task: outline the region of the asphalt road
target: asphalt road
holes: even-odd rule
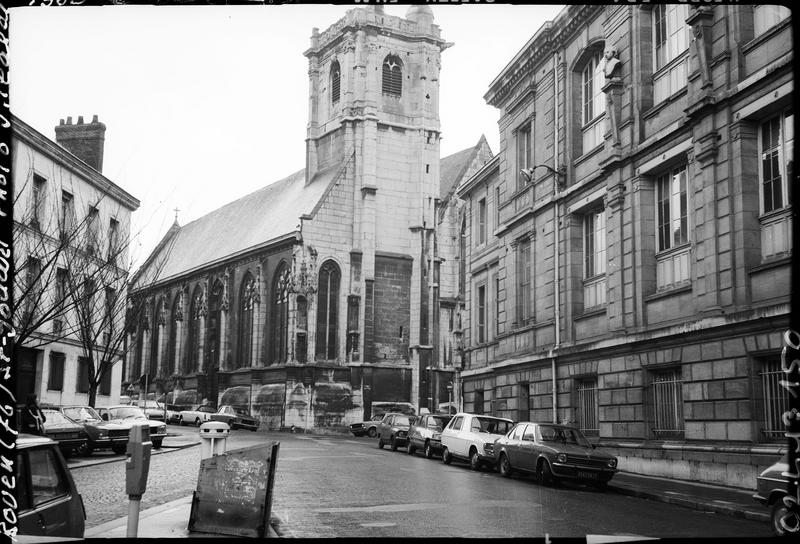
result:
[[[533,479],[522,477],[506,480],[493,471],[472,472],[465,464],[444,465],[439,459],[427,460],[421,456],[378,449],[375,439],[234,431],[228,441],[228,449],[274,440],[280,441],[272,513],[281,521],[277,531],[286,537],[481,537],[485,538],[604,535],[689,538],[770,537],[768,524],[665,504],[569,484],[553,488],[538,485]],[[86,506],[88,527],[127,515],[127,498],[124,494],[124,463],[122,458],[115,462],[74,469],[73,474]],[[140,508],[144,509],[190,495],[196,486],[200,453],[199,446],[152,456],[147,489]],[[184,427],[180,432],[197,432]]]

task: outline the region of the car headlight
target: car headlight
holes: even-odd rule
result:
[[[432,434],[432,439],[436,440],[440,440],[441,438],[441,433],[436,432]]]
[[[101,430],[99,431],[98,432],[98,438],[102,439],[108,437],[108,431],[106,430]]]
[[[494,455],[494,444],[489,443],[485,443],[483,449],[484,447],[484,453],[488,455]]]
[[[567,455],[564,453],[559,453],[557,456],[557,461],[560,463],[566,463],[567,461]]]
[[[610,468],[616,468],[617,464],[617,459],[612,459],[608,461],[607,466]]]

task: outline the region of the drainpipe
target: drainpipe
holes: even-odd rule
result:
[[[560,346],[560,263],[559,258],[560,246],[559,241],[560,237],[559,188],[559,176],[555,173],[554,194],[554,233],[555,237],[554,252],[555,271],[554,276],[555,288],[554,292],[555,296],[555,346],[550,350],[552,382],[552,397],[553,423],[558,423],[557,406],[557,372],[556,357],[554,353]],[[553,52],[554,94],[554,148],[553,167],[557,173],[559,169],[559,92],[558,69],[558,52]]]

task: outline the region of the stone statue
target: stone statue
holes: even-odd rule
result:
[[[605,63],[604,70],[606,81],[614,77],[619,77],[618,72],[620,68],[621,62],[618,58],[618,51],[616,46],[611,45],[606,48],[604,52]]]
[[[619,105],[619,97],[617,96],[615,101],[615,93],[618,96],[621,88],[621,81],[619,73],[621,62],[618,58],[618,51],[615,46],[609,45],[604,52],[605,63],[604,68],[604,73],[606,85],[603,89],[606,94],[606,103],[607,121],[611,136],[612,145],[619,145],[618,125]],[[615,85],[608,85],[613,82]]]

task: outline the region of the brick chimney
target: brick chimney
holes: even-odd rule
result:
[[[99,172],[102,172],[105,132],[106,126],[98,120],[98,116],[94,115],[91,123],[84,123],[82,115],[78,117],[77,125],[72,123],[72,117],[68,117],[66,122],[61,118],[59,125],[55,127],[56,142],[74,155]]]

